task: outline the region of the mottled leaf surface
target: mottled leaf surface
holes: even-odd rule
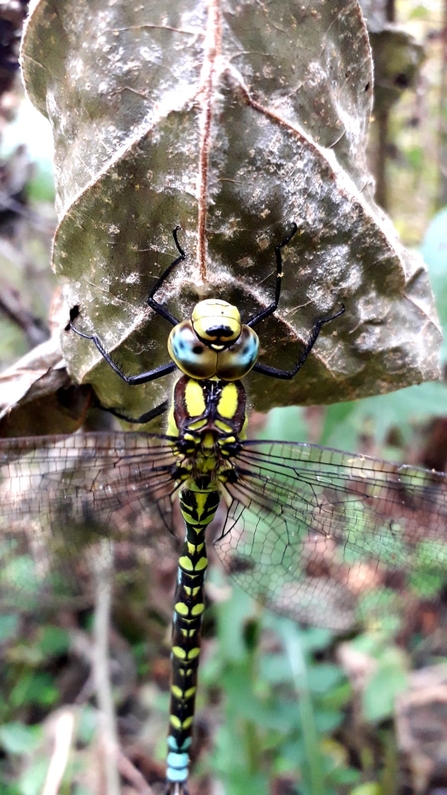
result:
[[[216,296],[238,304],[245,319],[271,302],[274,288],[274,249],[296,222],[300,231],[284,251],[284,287],[279,312],[259,326],[263,362],[286,368],[296,360],[315,319],[333,314],[344,304],[346,315],[327,325],[300,375],[290,382],[277,382],[260,375],[250,377],[250,398],[255,408],[263,411],[275,405],[334,402],[392,390],[438,377],[437,352],[440,336],[424,262],[402,247],[390,222],[374,203],[364,153],[372,96],[371,54],[365,24],[357,2],[311,0],[305,4],[283,0],[274,3],[185,0],[167,3],[40,0],[35,6],[27,27],[22,58],[27,89],[36,105],[50,118],[55,135],[59,225],[54,244],[54,267],[63,280],[69,306],[80,306],[79,328],[88,333],[96,332],[128,373],[138,373],[164,363],[169,325],[144,305],[153,281],[177,255],[170,230],[179,223],[187,260],[158,295],[176,316],[184,318],[198,298]],[[65,332],[64,349],[73,377],[93,383],[102,402],[138,414],[166,398],[166,380],[131,389],[117,379],[90,343]]]

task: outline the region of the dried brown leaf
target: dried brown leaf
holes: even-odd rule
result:
[[[189,257],[159,296],[179,319],[187,316],[197,299],[214,295],[237,304],[246,318],[271,302],[274,288],[274,247],[297,222],[300,231],[284,251],[284,287],[279,311],[260,326],[263,362],[288,368],[297,358],[314,320],[335,313],[344,303],[346,315],[327,325],[302,373],[293,381],[277,383],[261,375],[250,378],[250,397],[256,409],[265,410],[274,405],[326,403],[370,395],[437,378],[440,333],[423,260],[403,249],[391,224],[373,201],[373,186],[365,164],[365,145],[372,99],[371,54],[365,25],[358,2],[310,0],[304,4],[283,0],[274,3],[207,0],[141,3],[98,0],[62,4],[56,0],[39,0],[27,27],[22,59],[28,93],[53,124],[60,222],[54,245],[54,267],[65,282],[68,304],[81,306],[80,328],[97,334],[128,373],[141,373],[165,362],[168,324],[144,305],[153,281],[176,255],[171,229],[181,223],[181,241]],[[74,377],[93,383],[102,402],[138,414],[165,399],[166,382],[130,389],[108,368],[92,345],[67,333],[63,346]]]

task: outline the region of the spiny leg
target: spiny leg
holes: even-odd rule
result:
[[[176,365],[172,362],[165,364],[146,372],[136,375],[127,375],[121,368],[112,358],[105,348],[99,337],[95,334],[89,335],[81,331],[74,325],[74,321],[79,314],[77,307],[70,310],[70,320],[66,330],[72,330],[79,336],[85,339],[92,341],[101,355],[118,376],[129,385],[141,385],[157,379],[171,373],[176,369]],[[181,226],[176,226],[173,231],[174,242],[180,255],[168,266],[156,282],[147,299],[148,305],[158,314],[167,320],[174,326],[179,322],[170,312],[163,307],[154,299],[154,295],[172,271],[186,256],[178,241],[177,232]],[[148,421],[141,418],[137,418],[136,422],[143,422]],[[128,418],[122,417],[129,421],[133,421]]]
[[[323,325],[330,322],[346,312],[343,304],[341,308],[337,313],[327,318],[323,318],[316,321],[313,327],[308,341],[296,365],[290,370],[282,370],[257,362],[251,370],[273,377],[280,379],[290,379],[294,377],[302,367],[309,355],[317,340]]]
[[[95,334],[89,335],[77,329],[71,319],[68,328],[73,331],[79,336],[85,339],[92,341],[104,359],[119,377],[129,385],[140,385],[157,379],[171,373],[176,369],[176,365],[172,362],[167,363],[151,370],[137,375],[127,375],[111,357],[105,349],[99,337]]]
[[[132,424],[144,424],[148,423],[157,417],[165,413],[169,407],[169,401],[165,399],[162,403],[137,417],[131,417],[117,409],[109,407],[104,410],[120,419]]]
[[[246,323],[249,327],[253,327],[275,312],[278,306],[280,298],[283,274],[282,267],[282,258],[281,249],[289,243],[298,230],[297,224],[293,222],[292,230],[275,248],[275,254],[277,270],[276,276],[275,297],[273,302],[267,307],[248,321]]]
[[[337,318],[345,312],[345,307],[342,305],[341,309],[336,313],[330,317],[318,319],[314,324],[308,341],[296,365],[290,370],[282,370],[258,362],[254,365],[253,370],[262,374],[280,379],[291,379],[296,375],[303,365],[309,355],[317,340],[323,325]],[[283,272],[282,267],[282,250],[292,239],[298,230],[297,224],[293,222],[291,231],[275,248],[276,264],[277,268],[275,294],[274,301],[262,311],[246,322],[249,327],[253,327],[261,322],[276,311],[279,303],[281,292]]]
[[[177,250],[179,251],[179,256],[169,265],[158,279],[150,292],[147,301],[148,305],[158,314],[166,319],[173,325],[177,325],[179,321],[166,309],[158,302],[154,298],[154,296],[163,283],[178,264],[185,260],[186,255],[179,243],[177,233],[181,228],[178,224],[172,232]]]

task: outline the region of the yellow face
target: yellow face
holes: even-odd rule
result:
[[[179,369],[193,379],[208,379],[216,376],[225,381],[234,381],[245,376],[252,368],[257,360],[259,348],[259,339],[253,329],[241,323],[239,311],[226,301],[209,299],[202,301],[195,306],[190,320],[179,323],[171,331],[168,341],[168,352]]]
[[[191,315],[192,326],[197,337],[209,347],[217,352],[225,349],[239,338],[242,326],[240,314],[237,308],[225,301],[216,299],[208,299],[197,303]]]

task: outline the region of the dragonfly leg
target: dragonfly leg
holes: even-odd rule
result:
[[[90,335],[80,331],[73,323],[79,314],[78,308],[70,310],[70,320],[66,330],[70,330],[74,332],[79,336],[85,339],[92,341],[101,355],[118,376],[129,385],[140,385],[162,377],[172,372],[176,369],[176,365],[172,362],[165,364],[146,372],[136,375],[127,375],[111,357],[104,347],[100,339],[96,334]]]
[[[308,341],[296,365],[290,370],[283,370],[260,363],[256,363],[253,368],[253,371],[259,372],[265,375],[281,379],[290,379],[294,377],[302,367],[309,355],[317,340],[323,325],[330,322],[342,315],[345,311],[345,307],[342,305],[341,309],[333,315],[329,317],[320,319],[316,321],[313,327]]]
[[[95,334],[90,335],[80,331],[73,323],[79,315],[79,310],[77,306],[70,311],[70,320],[66,330],[72,330],[79,336],[85,339],[92,341],[101,355],[118,376],[129,385],[140,385],[162,377],[174,371],[176,367],[173,361],[138,375],[127,375],[108,353],[99,337]],[[177,233],[181,226],[176,226],[173,231],[174,242],[180,255],[170,264],[156,282],[148,296],[147,301],[148,305],[158,314],[164,318],[174,326],[179,322],[173,315],[154,299],[154,295],[175,267],[184,260],[186,256],[178,241]],[[148,420],[137,420],[142,422]]]
[[[177,233],[180,230],[181,226],[176,226],[172,232],[175,244],[178,251],[179,255],[165,270],[158,279],[152,289],[147,299],[148,305],[158,314],[164,318],[173,325],[177,325],[179,321],[166,309],[161,304],[155,300],[154,296],[164,282],[177,265],[184,261],[186,257],[186,255],[179,243]]]
[[[117,409],[108,407],[108,408],[101,407],[106,411],[112,414],[112,415],[129,423],[138,424],[145,424],[167,411],[169,406],[169,401],[165,400],[159,405],[136,418],[130,417]]]
[[[276,275],[276,284],[274,301],[267,307],[245,323],[250,327],[253,327],[275,312],[278,306],[280,298],[283,274],[282,265],[282,255],[281,251],[283,247],[287,245],[294,236],[298,230],[297,224],[293,221],[292,230],[275,248],[275,254],[277,270]]]

